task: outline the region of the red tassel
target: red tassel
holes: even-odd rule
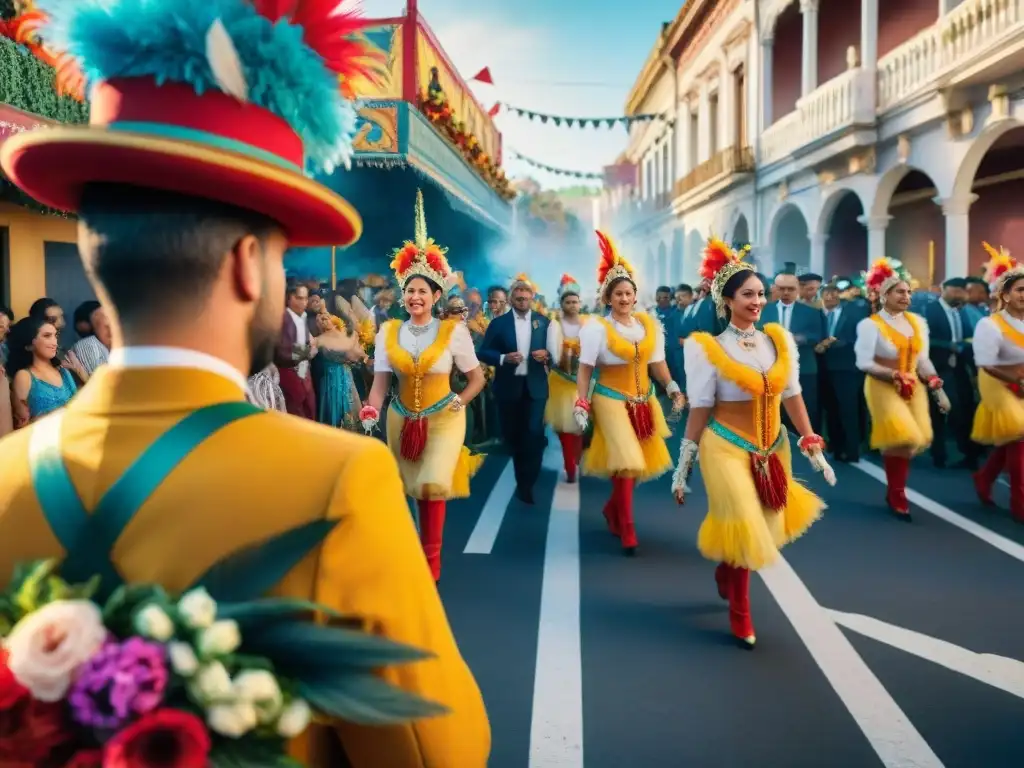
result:
[[[778,456],[773,453],[765,459],[751,452],[750,456],[752,473],[759,498],[763,506],[776,511],[780,511],[785,508],[788,498],[788,481],[782,464]]]
[[[419,461],[426,446],[428,431],[428,420],[424,418],[406,418],[402,428],[400,438],[400,452],[403,459],[409,461]]]
[[[649,401],[639,403],[631,402],[627,402],[627,409],[632,427],[638,439],[642,442],[650,438],[654,435],[654,427],[652,410]]]

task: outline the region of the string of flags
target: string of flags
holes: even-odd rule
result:
[[[584,172],[564,169],[551,166],[541,163],[518,152],[512,149],[511,154],[517,159],[533,167],[556,175],[579,179],[598,180],[604,179],[601,173]]]

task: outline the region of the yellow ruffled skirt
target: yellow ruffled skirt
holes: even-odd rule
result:
[[[1024,401],[1009,390],[1005,384],[981,369],[978,374],[978,387],[980,395],[980,402],[975,413],[971,438],[975,442],[985,445],[1001,446],[1019,441],[1024,439]]]
[[[549,395],[545,408],[544,420],[556,433],[565,434],[582,434],[576,422],[573,414],[577,393],[576,383],[553,371],[549,375]]]
[[[783,510],[775,511],[762,506],[751,469],[749,453],[710,430],[705,430],[699,443],[699,464],[708,499],[708,512],[698,532],[698,547],[703,556],[710,560],[756,571],[773,563],[784,545],[802,535],[821,516],[826,504],[792,476],[792,454],[788,435],[781,441],[777,452],[788,480],[787,503]]]
[[[665,440],[671,434],[662,409],[656,397],[650,398],[655,431],[654,435],[641,443],[634,432],[627,410],[626,402],[595,393],[592,398],[593,435],[589,448],[583,453],[582,472],[590,476],[609,477],[613,476],[630,477],[642,482],[658,477],[674,467]]]
[[[405,419],[393,406],[389,410],[387,421],[387,443],[398,464],[400,474],[406,494],[417,500],[442,500],[468,497],[470,493],[470,480],[478,471],[484,460],[485,456],[472,454],[464,445],[466,426],[466,411],[453,412],[446,409],[428,417],[428,430],[426,446],[420,458],[415,463],[401,458],[401,432]]]
[[[875,450],[908,449],[915,455],[921,453],[931,445],[933,437],[926,385],[918,381],[911,400],[907,401],[900,396],[893,384],[867,376],[864,387],[864,393],[871,420],[870,447]]]

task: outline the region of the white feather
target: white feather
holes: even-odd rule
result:
[[[238,53],[229,34],[220,19],[216,19],[209,28],[206,37],[206,56],[217,85],[222,91],[244,102],[248,100],[249,88]]]

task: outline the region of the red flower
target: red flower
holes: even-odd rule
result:
[[[104,748],[103,768],[206,768],[211,747],[210,737],[203,722],[193,714],[175,709],[160,709],[150,713],[117,734]]]
[[[28,695],[28,691],[17,681],[7,665],[8,653],[0,646],[0,712],[10,709]]]
[[[12,706],[0,711],[0,765],[19,765],[23,762],[33,764],[46,758],[58,747],[67,743],[73,738],[65,716],[66,712],[64,702],[47,703],[38,701],[26,694]]]
[[[101,750],[97,749],[91,749],[89,750],[81,750],[75,753],[64,768],[102,768],[103,764],[103,755]]]

